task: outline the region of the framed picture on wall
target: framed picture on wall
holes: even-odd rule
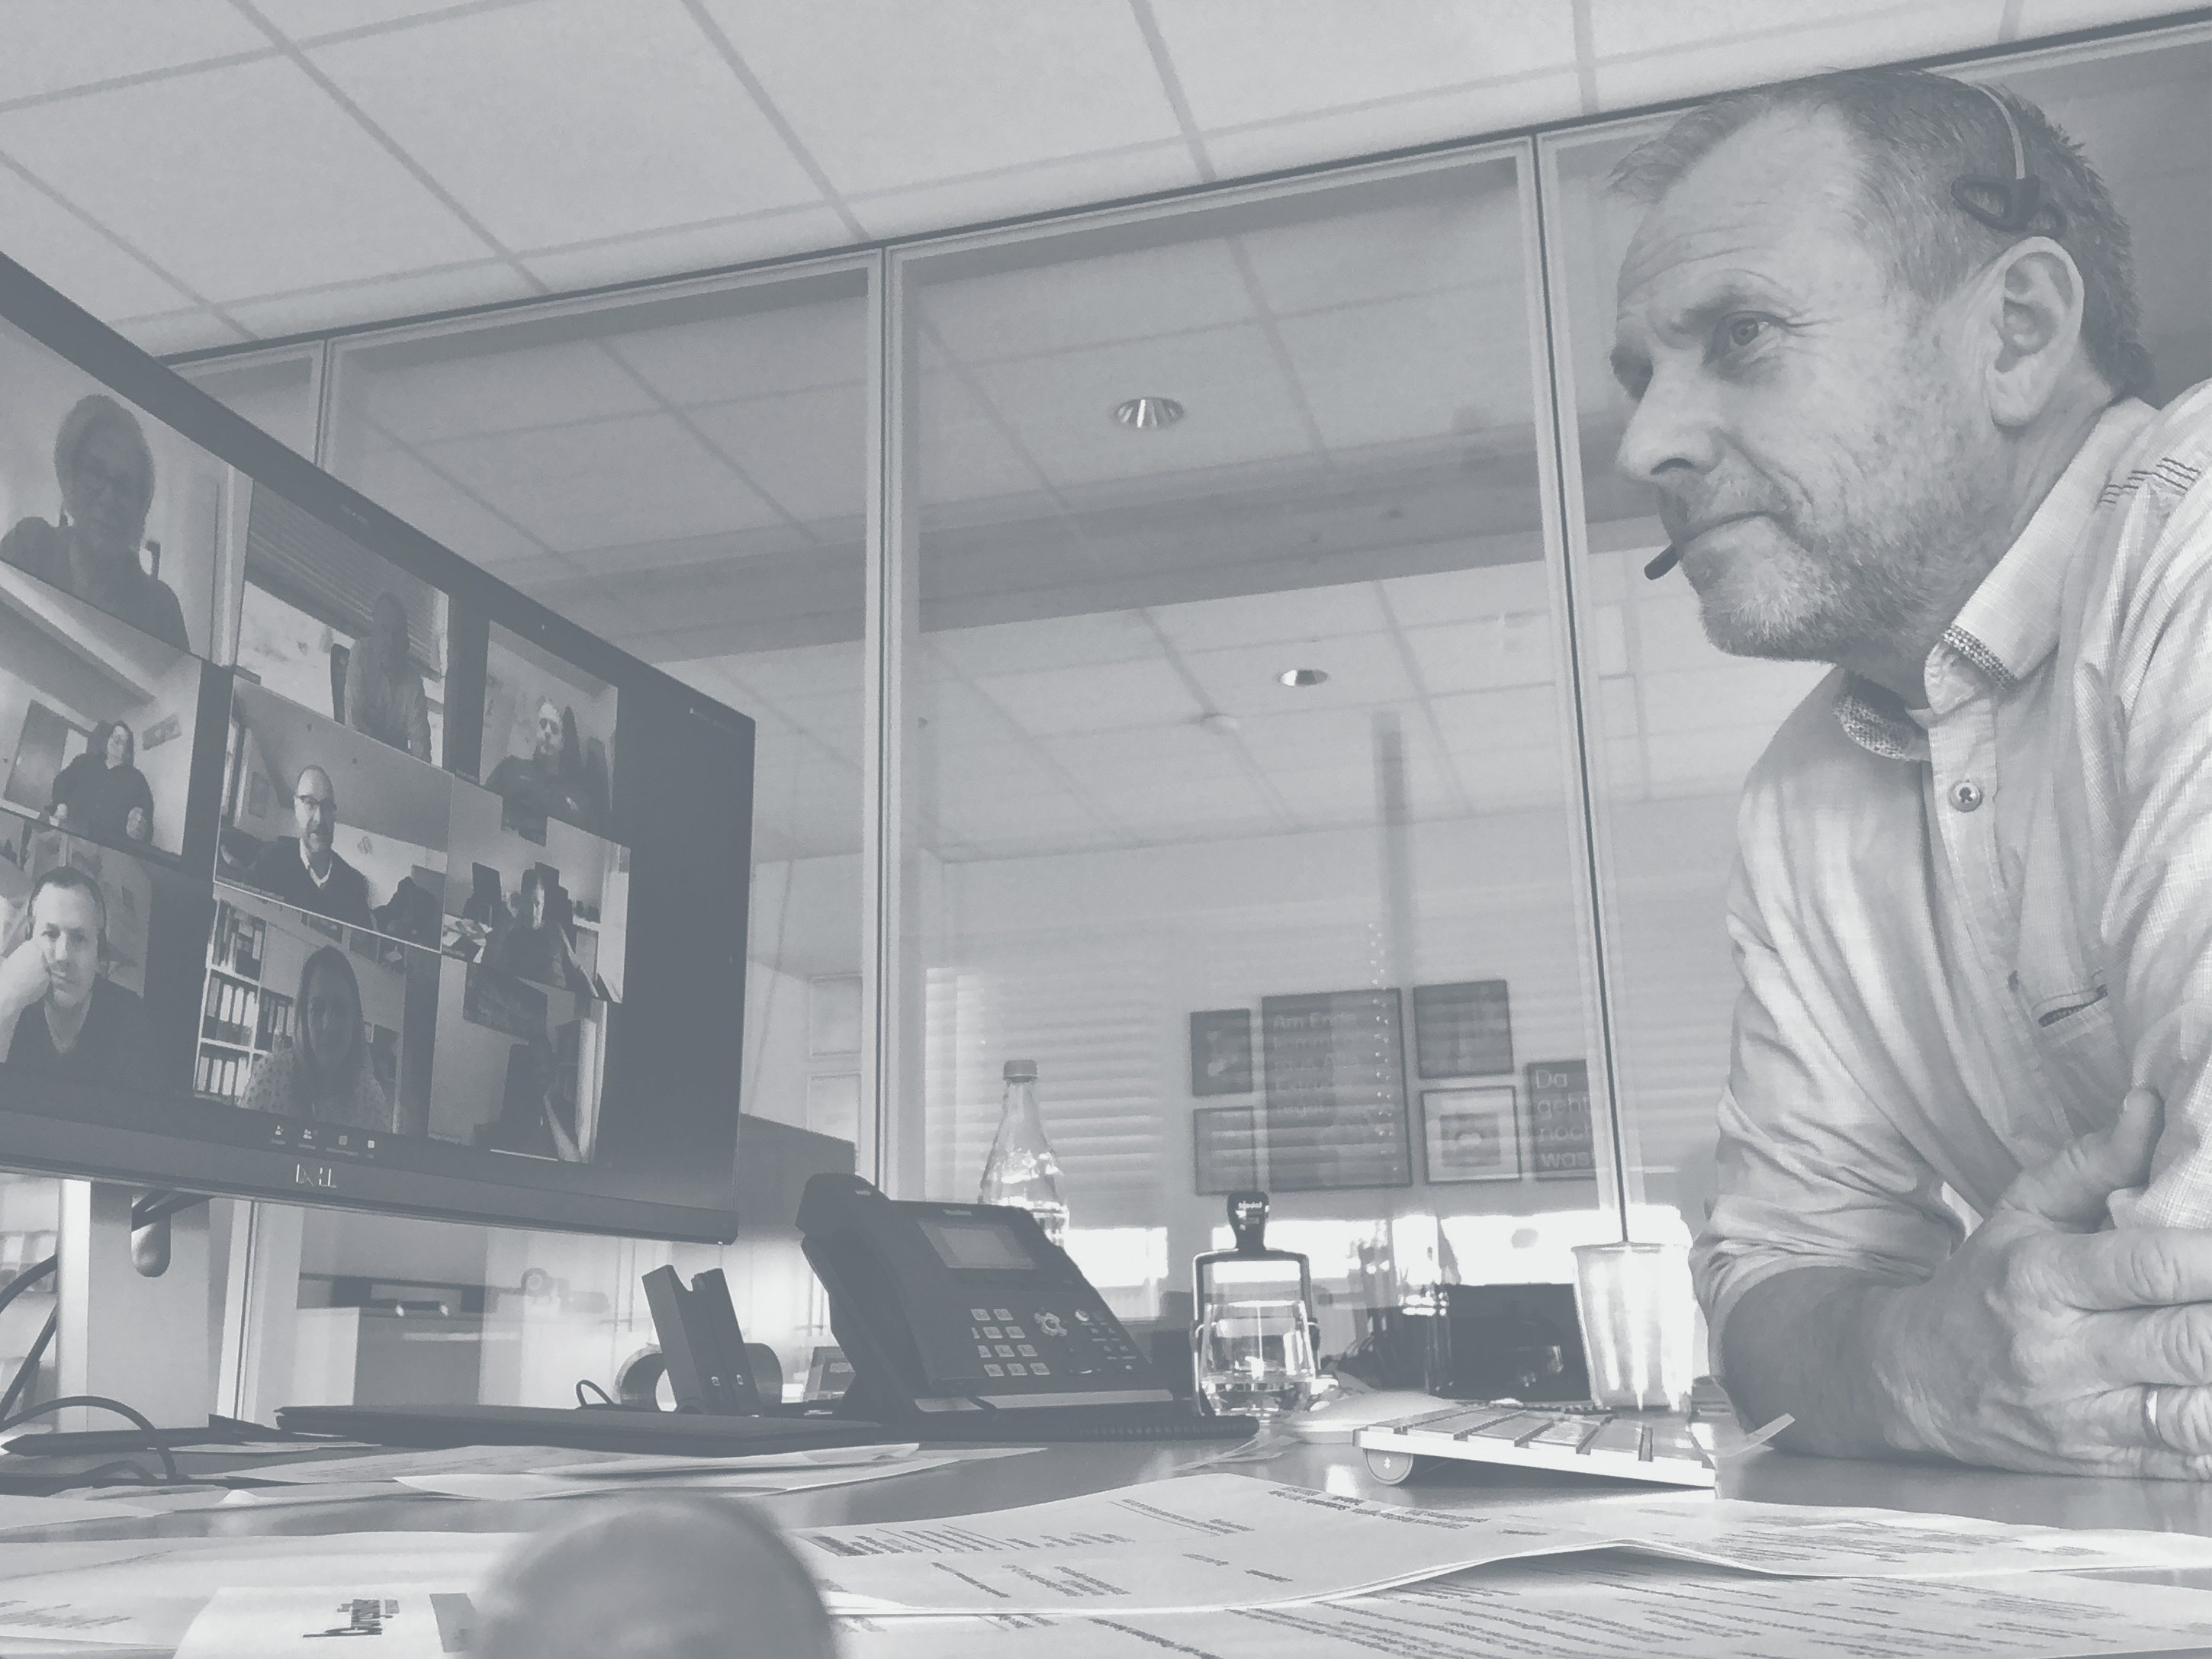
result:
[[[1422,1103],[1426,1179],[1433,1184],[1519,1179],[1524,1168],[1515,1085],[1507,1085],[1423,1091]]]
[[[1503,979],[1415,987],[1413,991],[1417,1073],[1425,1079],[1513,1073],[1515,1068],[1508,983]]]
[[[1266,1162],[1261,1144],[1261,1114],[1254,1107],[1222,1107],[1194,1111],[1194,1191],[1200,1195],[1216,1195],[1267,1187]]]
[[[1248,1008],[1196,1012],[1190,1015],[1190,1087],[1194,1097],[1250,1094],[1255,1087],[1251,1013]]]
[[[1413,1170],[1399,989],[1387,988],[1262,998],[1261,1017],[1265,1074],[1264,1133],[1271,1191],[1292,1191],[1411,1185]]]

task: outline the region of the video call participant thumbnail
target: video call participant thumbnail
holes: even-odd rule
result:
[[[15,1081],[24,1076],[57,1078],[76,1082],[150,1091],[160,1085],[140,997],[102,975],[99,970],[106,921],[105,896],[97,880],[66,864],[46,870],[34,880],[27,912],[28,935],[0,957],[0,1030],[9,1033],[4,1058]]]
[[[112,720],[96,728],[86,751],[70,762],[53,781],[50,815],[55,824],[112,843],[125,841],[143,843],[151,838],[155,804],[150,784],[136,764],[137,737],[126,722]]]
[[[345,1127],[388,1130],[393,1127],[392,1107],[374,1073],[366,1037],[362,993],[353,965],[345,951],[326,945],[307,958],[300,976],[295,1008],[295,1032],[291,1047],[274,1050],[258,1059],[241,1103],[246,1109]]]
[[[334,839],[337,821],[337,794],[327,773],[319,766],[308,766],[301,771],[293,791],[293,814],[298,834],[276,837],[266,846],[245,872],[247,884],[301,908],[349,925],[374,929],[365,877],[335,851]]]
[[[183,611],[174,590],[143,568],[139,557],[155,488],[155,457],[137,416],[113,398],[97,392],[81,398],[63,418],[52,454],[62,503],[57,524],[27,516],[0,539],[0,560],[17,567],[181,650],[191,649]]]
[[[396,594],[380,593],[373,606],[371,631],[356,643],[349,656],[344,684],[343,719],[349,726],[427,763],[432,760],[428,705],[422,676],[410,663],[407,614]]]

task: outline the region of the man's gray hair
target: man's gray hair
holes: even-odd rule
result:
[[[1865,231],[1887,250],[1894,272],[1913,293],[1931,302],[1939,300],[2018,238],[1991,229],[1956,205],[1952,183],[1965,174],[2012,179],[2014,153],[2002,118],[1981,88],[1924,70],[1877,69],[1841,71],[1726,94],[1684,114],[1666,132],[1634,149],[1613,171],[1612,188],[1640,202],[1655,203],[1699,161],[1742,128],[1772,113],[1829,112],[1840,120],[1856,143],[1860,164],[1858,216]],[[2118,394],[2140,394],[2148,387],[2152,364],[2140,341],[2129,230],[2108,190],[2076,146],[2036,105],[2008,91],[1994,88],[2019,127],[2027,167],[2065,221],[2055,240],[2073,257],[2083,283],[2082,341],[2089,360]]]

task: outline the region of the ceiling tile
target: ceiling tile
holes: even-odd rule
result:
[[[1241,718],[1335,707],[1411,704],[1416,691],[1405,672],[1395,641],[1382,634],[1333,637],[1310,647],[1270,645],[1186,653],[1184,663],[1208,695],[1212,709]],[[1275,677],[1294,666],[1320,668],[1331,676],[1325,684],[1304,688],[1285,687]]]
[[[1123,611],[943,630],[928,635],[928,647],[959,672],[976,678],[1035,670],[1078,667],[1100,664],[1157,659],[1161,653],[1160,638],[1138,612]]]
[[[1121,0],[1060,0],[1043,7],[1024,0],[942,0],[921,7],[899,0],[826,0],[803,7],[708,0],[708,8],[836,188],[849,196],[1178,137],[1175,118],[1130,9]]]
[[[334,32],[425,16],[450,9],[455,0],[254,0],[257,9],[282,32],[296,42]],[[509,5],[534,3],[534,0],[509,0]]]
[[[242,343],[244,336],[210,311],[196,307],[113,320],[109,324],[141,349],[156,356]]]
[[[975,688],[1006,710],[1025,732],[1104,732],[1127,726],[1170,726],[1177,721],[1194,721],[1203,712],[1173,670],[1159,661],[1130,661],[1127,664],[1094,664],[1087,668],[1047,668],[1022,675],[991,675],[975,682]]]
[[[342,349],[338,357],[340,422],[364,420],[409,443],[432,444],[502,432],[529,431],[644,412],[655,407],[651,394],[600,342],[588,339],[538,345],[518,350],[472,350],[470,335],[453,336],[450,356],[426,356],[442,348],[435,342],[410,341]]]
[[[1549,609],[1549,574],[1542,561],[1533,558],[1523,562],[1386,580],[1381,584],[1398,623],[1405,627],[1488,618],[1511,612]]]
[[[542,544],[407,452],[386,447],[362,456],[356,465],[340,470],[346,481],[391,511],[473,562],[489,566],[544,557]]]
[[[989,363],[975,370],[975,381],[1054,484],[1092,483],[1111,479],[1150,478],[1258,459],[1312,453],[1312,446],[1279,362],[1256,326],[1241,326],[1136,340],[1040,358]],[[1123,400],[1138,394],[1171,396],[1186,404],[1187,418],[1174,427],[1139,432],[1119,427],[1111,412]]]
[[[236,54],[273,52],[271,42],[226,0],[125,0],[103,16],[92,13],[82,0],[6,0],[5,25],[10,46],[0,57],[0,103]]]
[[[1222,778],[1242,783],[1243,773],[1234,744],[1189,721],[1130,730],[1073,734],[1046,739],[1043,748],[1084,788],[1103,799],[1121,803],[1147,794],[1162,785],[1201,783]]]
[[[1553,664],[1551,619],[1547,611],[1508,613],[1481,621],[1406,629],[1406,636],[1427,690],[1434,694],[1551,683]]]
[[[1520,288],[1522,274],[1519,208],[1510,164],[1487,163],[1458,172],[1459,189],[1455,195],[1370,212],[1353,212],[1244,233],[1238,237],[1269,309],[1280,315],[1373,301],[1478,288]]]
[[[150,258],[207,298],[218,301],[476,260],[490,251],[290,62],[275,60],[136,85],[0,115],[0,148],[100,222],[116,228]]]
[[[865,512],[867,406],[864,386],[849,384],[694,410],[689,416],[698,428],[787,514],[803,522],[825,520]]]
[[[972,177],[904,185],[887,191],[859,193],[846,198],[848,205],[871,237],[885,239],[945,231],[1024,216],[1100,204],[1136,196],[1190,187],[1202,181],[1187,144],[1176,138],[1057,161],[1041,161],[1010,155],[1005,164]]]
[[[1347,635],[1380,633],[1385,624],[1371,585],[1363,583],[1249,595],[1158,608],[1152,613],[1162,633],[1180,649],[1189,651],[1332,639]]]
[[[838,248],[854,240],[848,225],[834,208],[822,204],[778,207],[714,222],[627,234],[613,239],[580,239],[575,243],[520,252],[520,263],[555,291],[571,292],[599,286],[640,281]]]
[[[102,318],[148,316],[182,309],[190,297],[77,216],[7,168],[0,166],[0,223],[7,226],[4,245],[7,256],[65,293],[75,302]],[[223,329],[214,343],[228,343],[239,337]]]
[[[928,507],[951,502],[965,504],[1028,496],[1040,489],[1042,479],[973,387],[948,370],[923,374],[920,389],[919,457],[922,502]],[[924,528],[924,548],[928,546],[928,530]]]
[[[1559,725],[1558,692],[1550,685],[1471,692],[1432,697],[1430,705],[1441,738],[1473,789],[1492,755],[1501,750],[1553,742]]]
[[[1378,100],[1390,102],[1573,64],[1575,51],[1572,11],[1563,6],[1532,7],[1518,0],[1397,0],[1388,7],[1348,6],[1338,0],[1154,0],[1155,14],[1197,125],[1209,130]]]
[[[1648,25],[1654,10],[1635,0],[1593,0],[1593,28],[1598,52],[1595,75],[1599,109],[1616,109],[1699,95],[1745,84],[1747,62],[1756,63],[1759,82],[1994,44],[2004,13],[2002,0],[1863,0],[1826,5],[1816,21],[1793,17],[1778,24],[1773,9],[1752,0],[1704,0],[1694,19],[1670,7],[1674,27],[1654,36]],[[1730,37],[1727,19],[1742,11],[1756,20],[1743,33]],[[1710,28],[1692,27],[1710,17]]]
[[[870,310],[861,298],[751,312],[692,324],[609,334],[610,347],[666,399],[680,406],[698,406],[835,385],[859,385],[866,380]]]
[[[929,343],[962,362],[1037,356],[1249,321],[1255,313],[1251,296],[1224,239],[1212,236],[1075,258],[916,286],[914,302]]]
[[[1118,663],[991,676],[977,679],[977,688],[1000,705],[1021,728],[1036,735],[1098,731],[1194,721],[1202,711],[1180,678],[1164,663],[1154,662]]]
[[[358,283],[343,283],[262,298],[233,301],[224,308],[257,336],[264,338],[392,320],[465,307],[529,298],[538,292],[525,276],[504,262],[488,259],[435,270],[404,272]]]
[[[1565,69],[1436,94],[1206,133],[1205,147],[1219,176],[1230,179],[1369,155],[1421,144],[1464,140],[1584,114],[1580,81],[1576,70]]]
[[[1285,319],[1277,326],[1325,442],[1338,453],[1504,428],[1534,428],[1534,398],[1528,335],[1499,316],[1495,290],[1461,289]]]
[[[313,58],[342,89],[509,248],[543,246],[820,200],[818,191],[677,0],[627,0],[617,9],[590,0],[543,0],[537,6],[453,16],[404,31],[368,36],[314,49]]]

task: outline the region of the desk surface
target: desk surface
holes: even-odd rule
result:
[[[1479,1464],[1441,1464],[1399,1487],[1371,1479],[1358,1450],[1348,1443],[1293,1444],[1263,1460],[1217,1462],[1223,1448],[1203,1443],[1059,1444],[1030,1455],[956,1464],[880,1480],[757,1499],[786,1528],[930,1518],[1007,1508],[1170,1477],[1197,1463],[1388,1504],[1451,1509],[1531,1505],[1644,1489],[1577,1477]],[[1817,1460],[1760,1449],[1723,1460],[1719,1496],[1765,1502],[1873,1507],[1964,1515],[2010,1522],[2212,1534],[2212,1484],[2021,1475],[1935,1466]],[[264,1509],[234,1506],[9,1531],[4,1540],[319,1534],[366,1530],[532,1531],[575,1512],[576,1499],[488,1502],[413,1494]],[[252,1474],[252,1462],[217,1454],[179,1454],[187,1474]],[[2212,1589],[2212,1573],[2181,1579]]]

